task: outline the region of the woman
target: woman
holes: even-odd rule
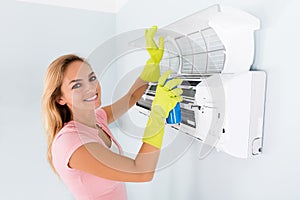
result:
[[[65,55],[58,58],[50,64],[44,80],[43,107],[44,121],[48,139],[48,159],[54,170],[64,182],[77,199],[126,199],[126,191],[124,182],[144,182],[152,180],[160,151],[164,130],[164,121],[168,114],[181,99],[182,89],[171,89],[181,83],[181,79],[174,79],[165,83],[170,71],[160,77],[159,63],[163,55],[163,39],[160,39],[158,48],[153,39],[157,27],[153,27],[145,31],[146,43],[150,57],[141,74],[125,96],[109,106],[101,107],[101,88],[95,74],[90,66],[84,59],[74,55]],[[109,130],[108,125],[127,111],[140,99],[147,87],[147,82],[154,82],[158,80],[157,93],[153,101],[150,116],[144,134],[143,143],[135,159],[123,156],[120,146]],[[117,147],[120,153],[112,151],[113,145]]]

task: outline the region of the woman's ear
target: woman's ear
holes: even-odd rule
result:
[[[61,105],[65,105],[66,103],[67,102],[63,99],[65,98],[59,97],[57,97],[56,100],[57,103]]]

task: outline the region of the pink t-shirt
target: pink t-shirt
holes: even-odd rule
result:
[[[75,150],[84,144],[94,142],[104,145],[104,143],[98,135],[98,131],[78,122],[70,121],[63,127],[55,137],[52,146],[53,165],[61,178],[75,197],[76,199],[81,200],[125,200],[127,199],[125,183],[106,179],[75,169],[73,169],[68,166],[69,160]],[[111,133],[107,125],[107,119],[106,112],[102,109],[96,109],[96,119],[99,126],[107,133],[118,148],[120,153],[122,153],[122,149]]]

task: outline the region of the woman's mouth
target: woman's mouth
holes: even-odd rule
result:
[[[83,100],[86,102],[91,102],[96,100],[98,96],[98,94],[95,94],[95,95],[89,98]]]

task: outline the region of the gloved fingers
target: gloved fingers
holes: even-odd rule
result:
[[[167,71],[160,77],[158,81],[158,85],[159,85],[163,86],[168,78],[169,76],[172,72],[173,71],[169,70]]]
[[[176,96],[180,96],[183,92],[184,91],[180,88],[176,88],[170,91],[174,94],[174,98]]]
[[[151,28],[147,29],[145,29],[145,33],[143,34],[145,34],[145,38],[148,39],[153,39],[154,36],[157,30],[157,26],[152,26]]]
[[[154,40],[152,39],[146,39],[146,49],[149,50],[154,50],[158,49],[158,48]]]
[[[169,90],[171,90],[182,83],[183,80],[178,78],[174,78],[176,79],[173,79],[167,82],[167,83],[163,86]]]
[[[178,102],[184,101],[183,100],[182,96],[177,96],[176,98]]]
[[[154,40],[154,36],[157,30],[157,26],[152,26],[151,28],[147,29],[145,29],[146,46],[146,48],[156,48],[157,50],[157,45],[156,45]]]
[[[160,37],[159,40],[159,49],[164,50],[164,37]]]
[[[154,36],[157,31],[157,26],[156,25],[152,26],[149,30],[148,28],[148,33],[151,39],[152,37],[152,40]]]

